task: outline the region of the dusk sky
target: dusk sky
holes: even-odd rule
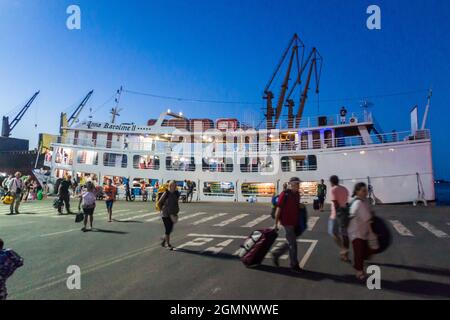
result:
[[[30,147],[36,147],[38,132],[58,133],[60,111],[71,112],[89,90],[94,89],[94,94],[82,116],[86,119],[92,107],[96,121],[107,121],[110,117],[108,111],[114,104],[112,97],[121,84],[125,89],[159,95],[197,99],[250,102],[255,104],[234,103],[219,104],[168,100],[135,95],[125,92],[122,97],[120,121],[142,123],[157,116],[167,108],[183,112],[186,116],[207,118],[230,117],[244,118],[261,112],[262,92],[290,38],[296,31],[308,48],[317,47],[324,59],[319,100],[311,90],[305,113],[309,115],[322,114],[336,114],[343,103],[349,111],[360,111],[360,100],[366,96],[374,105],[372,110],[380,126],[385,132],[410,130],[409,113],[414,105],[418,104],[420,121],[425,107],[428,87],[434,89],[428,123],[432,133],[435,177],[450,179],[449,157],[450,97],[450,0],[383,1],[301,0],[266,1],[262,0],[129,1],[99,0],[0,0],[0,114],[14,116],[35,91],[41,90],[41,94],[13,133],[13,137],[30,139]],[[81,30],[69,30],[66,26],[66,7],[75,3],[81,7]],[[366,8],[373,3],[381,7],[381,30],[369,30],[366,26]]]

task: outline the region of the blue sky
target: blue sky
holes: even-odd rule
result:
[[[433,97],[428,126],[432,130],[434,163],[436,176],[450,179],[448,125],[450,118],[448,103],[450,99],[450,21],[450,0],[387,1],[289,0],[278,1],[252,0],[139,1],[89,0],[0,0],[0,114],[6,113],[25,102],[38,88],[42,91],[40,96],[13,133],[14,137],[29,138],[33,147],[39,132],[57,133],[60,111],[69,111],[91,89],[96,90],[88,106],[96,110],[95,119],[107,120],[112,101],[99,108],[122,85],[127,89],[171,96],[206,99],[261,102],[262,91],[290,37],[297,32],[308,48],[317,47],[324,58],[319,105],[321,114],[334,114],[343,103],[350,110],[359,111],[359,97],[422,90],[413,94],[370,98],[374,105],[373,111],[385,132],[409,130],[409,112],[412,106],[419,104],[421,117],[426,100],[426,88],[433,87]],[[142,123],[168,108],[181,111],[191,117],[249,116],[260,111],[258,105],[229,104],[225,105],[164,100],[123,94],[121,121]],[[82,29],[70,31],[66,27],[66,8],[71,4],[78,4],[82,11]],[[366,29],[366,8],[372,4],[380,5],[382,30]],[[305,114],[317,114],[317,98],[311,93]]]

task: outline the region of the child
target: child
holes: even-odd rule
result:
[[[4,243],[2,239],[0,239],[0,300],[6,300],[7,296],[6,281],[14,272],[15,270],[23,265],[23,259],[16,253],[10,249],[4,249]]]

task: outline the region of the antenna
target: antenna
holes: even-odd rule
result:
[[[116,116],[120,116],[119,112],[123,109],[121,109],[119,108],[119,104],[121,96],[123,90],[122,86],[117,90],[116,95],[115,101],[116,105],[114,108],[112,108],[110,112],[112,116],[111,123],[115,123],[115,120]]]

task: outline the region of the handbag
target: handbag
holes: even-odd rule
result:
[[[84,217],[84,213],[83,212],[79,212],[75,217],[75,223],[79,223],[79,222],[83,221]]]

